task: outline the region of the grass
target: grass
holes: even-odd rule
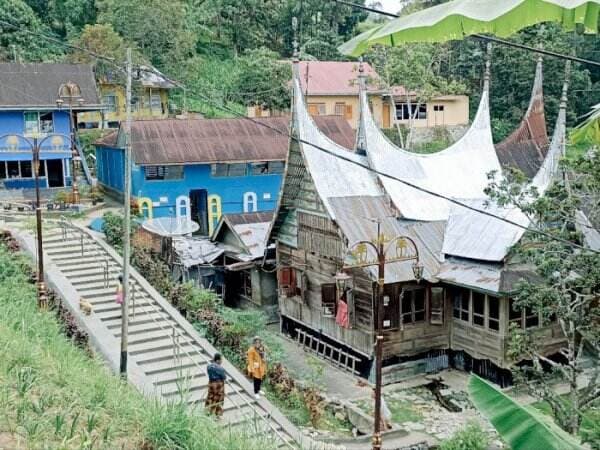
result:
[[[415,407],[414,403],[408,401],[386,398],[386,403],[392,415],[392,423],[401,424],[409,422],[421,422],[425,416],[417,409]],[[374,400],[364,401],[356,402],[360,409],[369,414],[373,415]]]
[[[185,401],[179,400],[166,404],[146,398],[111,373],[100,360],[90,356],[89,352],[76,346],[66,338],[61,327],[52,311],[39,311],[36,306],[35,289],[26,276],[28,261],[9,252],[0,244],[0,448],[23,449],[143,449],[147,450],[170,449],[208,450],[271,449],[274,445],[266,438],[255,438],[250,431],[244,434],[231,434],[200,412],[189,411]]]

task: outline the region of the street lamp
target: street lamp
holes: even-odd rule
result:
[[[412,269],[415,280],[419,283],[423,277],[424,267],[420,262],[418,249],[413,239],[407,236],[397,236],[387,241],[381,230],[381,222],[377,219],[377,237],[375,241],[360,241],[352,245],[349,249],[348,254],[341,272],[336,275],[336,283],[340,292],[344,292],[349,275],[345,272],[350,269],[357,268],[364,268],[372,266],[378,266],[378,287],[376,307],[376,359],[374,429],[372,444],[373,450],[381,450],[382,446],[381,431],[381,402],[382,380],[383,346],[383,315],[385,275],[385,263],[413,261]]]
[[[31,139],[19,134],[7,134],[0,136],[0,141],[5,139],[15,146],[17,152],[19,147],[19,141],[25,142],[29,147],[32,153],[32,169],[34,174],[36,197],[36,218],[37,240],[37,258],[38,262],[37,277],[37,286],[38,306],[43,309],[47,308],[47,294],[44,279],[43,244],[42,237],[42,222],[40,192],[39,180],[40,158],[40,151],[43,144],[46,140],[52,138],[55,144],[57,138],[71,140],[69,136],[53,133],[46,136],[40,140],[36,134]]]
[[[69,108],[69,110],[71,144],[72,162],[72,174],[71,178],[72,188],[72,203],[76,205],[80,203],[80,195],[77,182],[77,173],[78,163],[80,160],[77,150],[75,140],[75,132],[74,125],[75,119],[73,115],[73,103],[75,102],[80,106],[82,106],[84,102],[80,87],[76,83],[69,81],[59,87],[56,103],[59,111],[67,100]]]

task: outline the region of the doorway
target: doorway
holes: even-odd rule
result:
[[[207,190],[203,189],[195,189],[190,191],[189,195],[191,207],[191,219],[197,223],[198,223],[199,227],[197,234],[205,236],[209,235],[208,218],[208,197]]]
[[[52,159],[50,160],[46,160],[47,167],[47,171],[48,187],[64,187],[63,166],[63,161],[59,159]]]

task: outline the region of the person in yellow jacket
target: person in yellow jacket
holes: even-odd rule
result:
[[[256,336],[253,340],[253,345],[247,350],[247,370],[249,375],[253,378],[254,388],[254,392],[256,399],[259,399],[262,393],[261,389],[262,381],[266,374],[266,367],[265,350],[260,337]]]

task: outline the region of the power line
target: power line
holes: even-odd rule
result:
[[[332,156],[358,166],[377,175],[382,176],[401,183],[416,190],[447,201],[451,203],[464,208],[514,226],[525,231],[531,232],[570,246],[595,253],[600,254],[600,251],[588,248],[576,243],[541,230],[522,225],[518,223],[494,214],[487,211],[476,208],[452,198],[425,188],[405,180],[380,171],[346,156],[340,155],[318,145],[297,137],[290,133],[281,130],[266,123],[244,115],[230,107],[216,103],[211,98],[206,96],[202,93],[187,89],[187,92],[193,92],[211,106],[238,117],[251,122],[256,125],[263,127],[297,142],[307,145]],[[83,48],[70,45],[48,37],[41,33],[29,32],[29,34],[36,35],[47,39],[51,39],[66,47],[75,48],[80,51],[87,53],[95,58],[110,61],[117,65],[115,59],[96,54]],[[168,77],[152,67],[141,66],[137,66],[135,70],[151,73],[162,77],[166,80],[184,88],[186,87],[181,83]],[[13,25],[0,19],[0,23],[4,23],[17,28]],[[332,0],[338,2],[343,0]]]
[[[600,67],[600,62],[560,53],[513,42],[495,37],[478,34],[472,34],[471,37],[489,42],[491,42],[506,46],[520,49],[543,55],[571,61],[596,67]],[[348,6],[389,17],[397,18],[402,17],[396,14],[387,12],[364,6],[359,4],[344,0],[330,0],[332,2]]]

